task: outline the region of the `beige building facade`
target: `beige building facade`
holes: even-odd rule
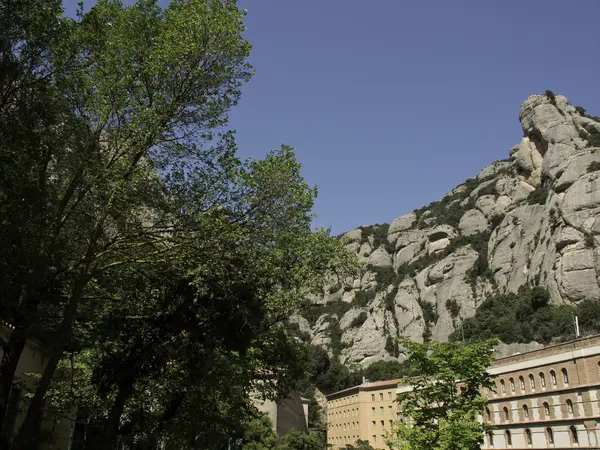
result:
[[[482,419],[494,428],[486,434],[483,450],[500,449],[600,449],[600,336],[594,336],[496,360],[488,371],[495,376],[496,390],[485,392],[490,400]]]
[[[301,397],[292,392],[287,398],[277,401],[268,400],[264,401],[254,400],[254,403],[258,410],[266,414],[270,419],[273,425],[273,430],[278,436],[282,436],[293,430],[304,431],[308,431],[308,406],[309,400]]]
[[[42,374],[48,360],[44,348],[36,342],[28,340],[22,355],[18,362],[15,378],[15,383],[11,391],[6,416],[8,423],[2,431],[3,436],[13,436],[20,426],[25,416],[27,403],[25,395],[34,391],[38,381],[29,374]],[[68,450],[71,446],[77,408],[75,405],[69,414],[57,417],[47,414],[41,426],[49,442],[40,446],[41,450],[51,449],[56,450]],[[5,323],[0,323],[0,343],[7,342],[13,327]],[[0,361],[3,356],[2,346],[0,344]]]
[[[344,447],[348,444],[354,444],[358,439],[368,441],[374,448],[383,449],[388,449],[384,441],[387,432],[391,430],[393,424],[397,419],[396,392],[400,379],[380,382],[364,382],[360,385],[327,395],[327,442],[335,449]]]

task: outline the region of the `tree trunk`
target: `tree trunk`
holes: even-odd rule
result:
[[[87,267],[84,266],[80,272],[65,310],[62,322],[57,334],[57,340],[50,354],[49,360],[45,368],[42,376],[37,386],[34,396],[29,405],[25,418],[13,443],[11,449],[16,450],[24,449],[29,440],[35,438],[33,435],[36,423],[44,403],[44,399],[63,353],[64,348],[70,338],[78,304],[86,284],[86,277]]]
[[[6,412],[15,375],[19,360],[26,344],[27,333],[24,328],[18,326],[11,334],[8,341],[5,346],[2,361],[0,364],[0,430],[3,429]]]
[[[133,379],[129,379],[120,386],[118,394],[113,403],[111,410],[99,439],[97,443],[92,446],[92,450],[108,450],[111,442],[114,437],[119,422],[123,412],[125,404],[133,392]]]

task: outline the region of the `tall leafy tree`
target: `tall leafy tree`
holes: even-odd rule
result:
[[[440,450],[479,449],[483,441],[485,426],[480,420],[487,400],[482,393],[482,388],[493,388],[493,382],[487,370],[492,361],[495,347],[499,341],[492,340],[474,344],[431,342],[420,344],[402,338],[401,343],[411,362],[412,375],[405,380],[409,389],[398,395],[400,413],[406,420],[397,423],[394,430],[387,438],[387,443],[392,449],[413,450],[435,449]]]
[[[141,1],[127,8],[117,1],[102,1],[75,21],[62,18],[60,5],[55,2],[19,0],[2,5],[0,21],[5,24],[2,34],[2,110],[2,173],[7,176],[0,209],[12,214],[3,215],[2,232],[10,269],[2,279],[2,291],[6,298],[4,316],[17,325],[4,347],[4,356],[0,366],[0,414],[4,413],[15,370],[27,337],[50,330],[46,335],[50,358],[24,425],[25,435],[32,429],[44,396],[72,331],[76,314],[91,280],[107,267],[127,259],[133,261],[164,257],[174,245],[156,248],[165,241],[175,239],[187,210],[175,210],[165,202],[164,184],[157,175],[162,166],[194,158],[197,147],[211,138],[209,130],[226,125],[228,109],[238,101],[241,84],[249,78],[252,70],[246,61],[250,46],[241,36],[243,15],[233,2],[207,1],[174,1],[164,10],[151,1]],[[34,330],[31,324],[43,323],[46,329]]]

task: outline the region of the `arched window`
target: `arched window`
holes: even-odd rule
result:
[[[550,417],[550,408],[548,403],[546,402],[544,402],[543,405],[545,414],[547,418]]]
[[[540,380],[540,384],[542,388],[546,386],[545,378],[545,374],[542,372],[539,373]]]
[[[489,447],[494,447],[494,441],[493,432],[491,431],[489,431],[487,432],[488,436]]]
[[[524,378],[525,377],[521,376],[519,378],[521,390],[524,391],[525,389],[525,383]]]
[[[566,402],[568,413],[571,415],[573,415],[574,411],[573,404],[571,400],[569,399],[567,399]]]
[[[503,380],[500,381],[501,387],[501,392],[504,393],[506,392],[505,381]]]
[[[529,374],[530,385],[532,390],[535,390],[535,379],[533,374]]]
[[[511,434],[509,430],[506,430],[505,433],[506,438],[506,442],[507,446],[512,446],[512,439]]]
[[[574,425],[570,426],[570,431],[573,443],[577,444],[579,443],[578,438],[577,430]]]
[[[561,370],[563,377],[564,384],[568,384],[569,382],[567,369],[566,368],[562,368]]]
[[[546,432],[549,445],[550,444],[554,444],[554,440],[553,433],[552,429],[549,426],[547,429],[546,427]]]
[[[550,371],[551,381],[553,386],[556,386],[557,384],[556,374],[554,370],[552,370]]]
[[[513,392],[515,392],[515,383],[514,378],[511,377],[509,380],[512,393]]]
[[[529,418],[529,413],[528,406],[524,404],[522,407],[523,411],[524,418],[527,419]]]
[[[509,412],[507,407],[504,407],[503,410],[504,416],[504,418],[507,422],[509,419]]]
[[[532,445],[532,435],[530,430],[529,429],[525,429],[526,442],[528,446]]]

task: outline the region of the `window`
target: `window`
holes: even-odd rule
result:
[[[548,403],[546,402],[543,403],[544,410],[546,417],[550,417],[550,408]]]
[[[571,415],[573,415],[574,411],[573,404],[571,400],[569,399],[567,399],[566,402],[568,413]]]
[[[504,414],[504,418],[507,422],[509,419],[509,412],[507,407],[504,407],[503,410]]]
[[[557,384],[556,374],[554,370],[552,370],[550,371],[551,381],[553,386],[556,386]]]
[[[375,394],[371,394],[371,401],[373,401],[374,403],[375,399]]]
[[[392,406],[388,406],[388,415],[393,415],[393,408]]]
[[[529,415],[528,406],[524,404],[522,408],[523,410],[523,414],[525,419],[528,419],[529,417]]]
[[[372,439],[373,443],[376,443],[376,435],[372,435]]]
[[[372,421],[372,429],[375,430],[376,428],[376,421]]]
[[[375,407],[372,407],[372,415],[374,416],[376,414],[376,410]]]
[[[390,400],[391,402],[392,398],[392,392],[388,392],[388,400]]]
[[[489,447],[494,447],[494,440],[493,436],[494,436],[492,431],[488,431],[488,437]]]
[[[513,392],[515,392],[515,383],[514,378],[511,377],[509,380],[512,393]]]
[[[545,377],[544,373],[542,372],[539,373],[540,380],[540,384],[543,389],[546,386]]]
[[[554,444],[554,440],[553,433],[552,429],[549,427],[547,428],[546,429],[546,433],[549,445],[550,444]]]
[[[561,370],[563,377],[564,384],[568,384],[569,382],[567,369],[563,368]]]
[[[508,446],[512,446],[512,439],[511,432],[508,430],[506,430],[505,434],[506,440],[507,447]]]
[[[389,420],[389,422],[390,430],[393,426],[393,420]]]
[[[500,381],[501,387],[501,392],[504,393],[506,392],[506,389],[504,380],[502,380]]]
[[[531,432],[529,429],[525,429],[526,442],[528,446],[532,445],[532,437]]]
[[[384,420],[381,420],[380,422],[381,428],[384,428],[385,427],[385,423]]]
[[[521,391],[524,391],[525,389],[525,383],[524,378],[525,377],[521,376],[519,378],[520,383]]]
[[[576,429],[574,425],[570,426],[570,431],[573,443],[577,444],[579,443],[578,438],[577,430]]]
[[[384,415],[384,407],[380,407],[380,415]]]
[[[531,374],[529,375],[530,385],[532,390],[535,390],[536,386],[535,385],[535,379],[533,374]]]

